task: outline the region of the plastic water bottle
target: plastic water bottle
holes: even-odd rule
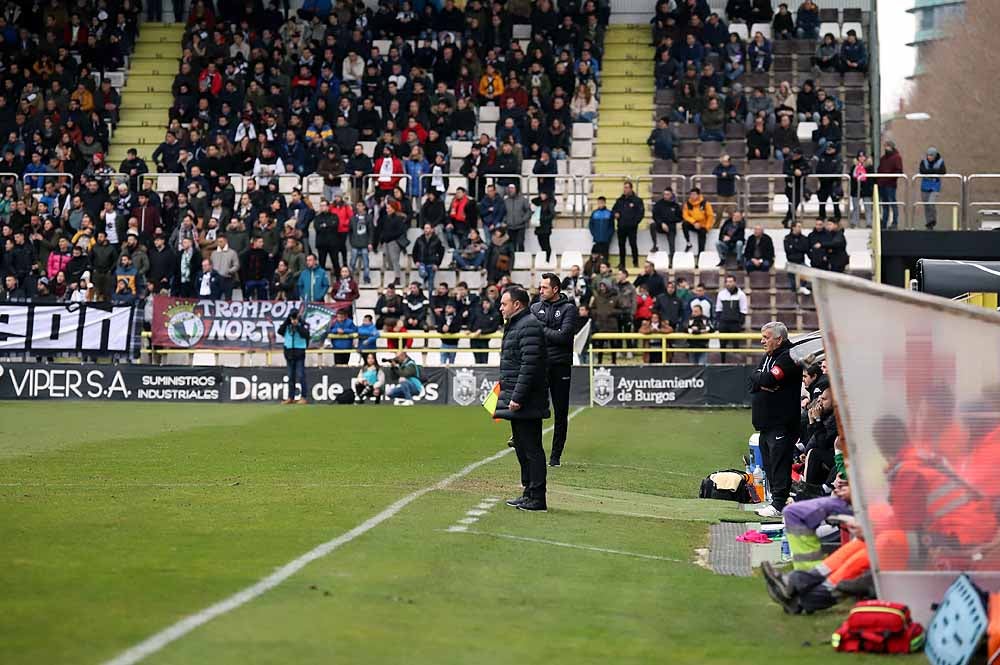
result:
[[[753,477],[759,501],[763,501],[765,492],[764,481],[764,473],[759,464],[753,470]]]
[[[792,560],[789,543],[787,537],[783,537],[781,547],[781,560],[784,562],[788,562]]]

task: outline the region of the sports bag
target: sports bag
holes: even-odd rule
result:
[[[702,481],[699,494],[699,498],[716,499],[734,501],[747,504],[759,502],[758,494],[755,489],[753,475],[740,470],[730,469],[712,473]]]
[[[919,652],[924,644],[924,630],[920,624],[912,621],[909,608],[905,604],[874,600],[858,602],[852,609],[847,618],[832,636],[832,647],[839,652],[859,652],[893,654],[905,654]]]

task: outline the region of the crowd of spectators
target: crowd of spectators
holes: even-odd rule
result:
[[[354,2],[311,2],[291,15],[276,5],[196,1],[188,13],[168,130],[148,165],[133,149],[117,169],[103,161],[107,146],[104,120],[115,122],[119,100],[92,88],[91,68],[116,68],[121,62],[91,62],[96,52],[112,53],[114,49],[83,50],[88,38],[135,43],[137,8],[124,1],[116,25],[105,10],[80,1],[71,12],[54,0],[32,18],[57,57],[36,62],[37,44],[3,52],[8,66],[0,108],[9,101],[5,171],[24,177],[4,179],[2,269],[15,283],[8,297],[130,301],[151,293],[228,298],[238,286],[247,298],[339,299],[358,290],[341,288],[343,269],[367,285],[372,252],[380,252],[386,268],[401,274],[410,258],[428,289],[449,248],[452,268],[483,270],[494,283],[508,273],[530,227],[547,250],[555,213],[553,179],[540,179],[538,196],[530,199],[519,190],[522,159],[535,159],[534,175],[554,175],[570,148],[573,121],[594,121],[604,32],[609,12],[607,2],[487,4],[473,0],[461,11],[451,1],[414,11],[408,2],[382,1],[375,10]],[[324,195],[317,206],[299,190],[287,196],[278,190],[281,174],[321,175]],[[469,183],[448,194],[451,138],[474,141],[459,170]],[[478,108],[496,105],[500,122],[496,134],[476,133]],[[145,175],[152,169],[181,175],[178,190],[161,193]],[[514,22],[531,25],[527,49],[512,37]],[[32,24],[9,2],[8,26]],[[7,28],[10,44],[32,39],[32,32]],[[411,225],[430,230],[409,247],[406,231]],[[229,174],[247,175],[238,194]],[[375,142],[374,160],[364,149]]]

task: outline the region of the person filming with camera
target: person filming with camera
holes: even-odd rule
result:
[[[283,336],[284,355],[288,370],[288,391],[287,398],[281,404],[307,404],[308,386],[305,373],[305,360],[310,338],[309,326],[301,316],[298,308],[292,308],[287,317],[278,329],[278,334]],[[299,398],[295,400],[295,388],[297,382],[300,386]]]

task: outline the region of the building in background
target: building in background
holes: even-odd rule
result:
[[[913,7],[907,11],[915,15],[915,33],[913,41],[908,44],[916,49],[916,58],[914,72],[909,78],[920,76],[924,71],[924,63],[926,62],[927,46],[931,43],[946,37],[944,26],[951,19],[961,19],[965,12],[965,0],[915,0]]]

